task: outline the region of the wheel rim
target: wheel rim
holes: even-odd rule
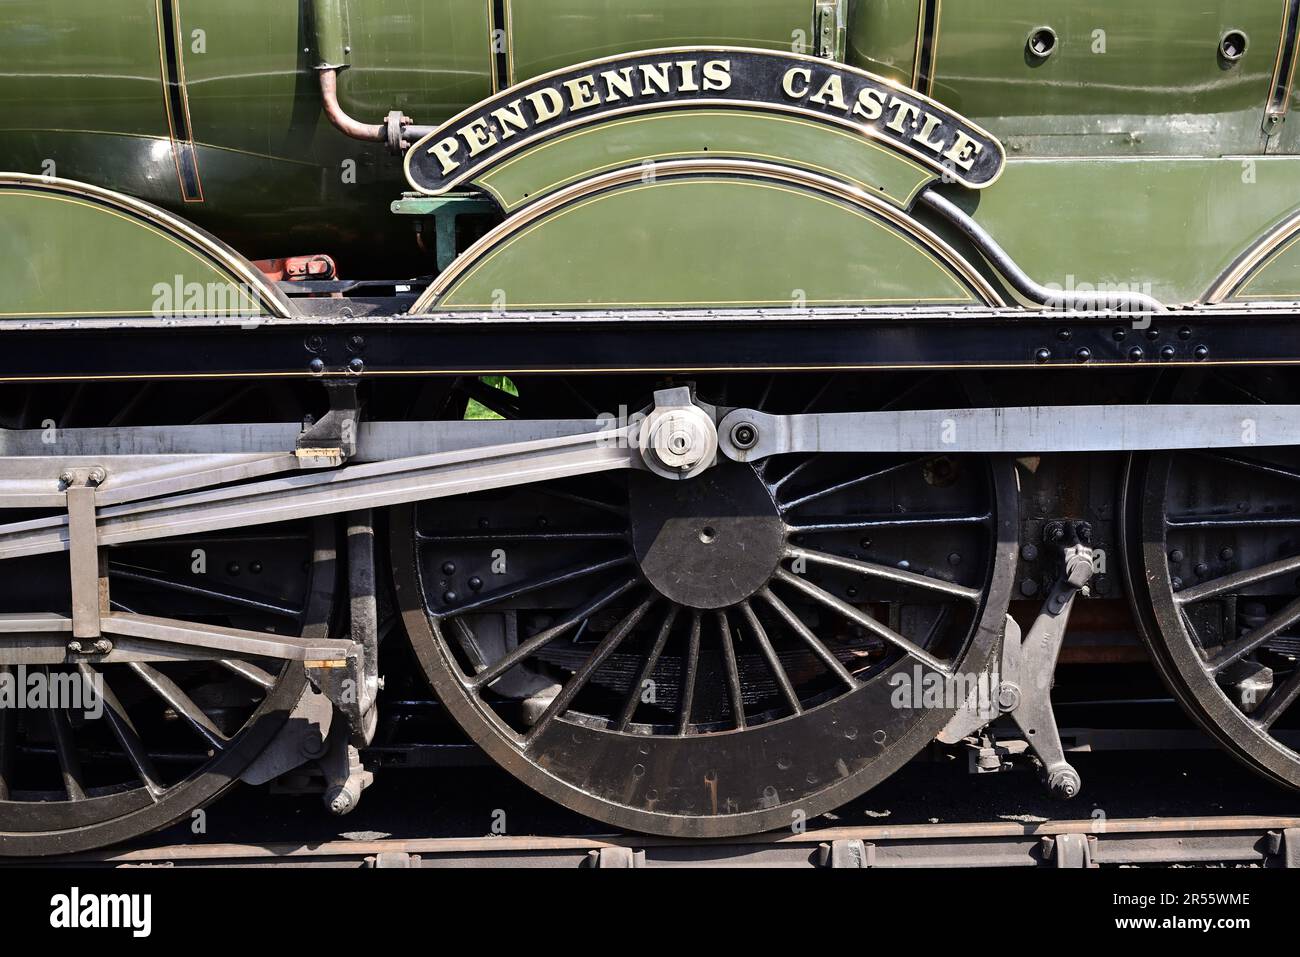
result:
[[[675,483],[635,473],[621,480],[585,479],[398,510],[393,523],[394,568],[408,633],[436,693],[466,732],[509,772],[573,810],[615,825],[667,835],[724,836],[775,828],[830,810],[881,780],[932,740],[955,710],[947,707],[899,707],[890,693],[941,666],[961,674],[980,670],[1002,628],[1014,556],[1014,476],[1008,460],[855,456],[772,462],[762,469],[725,461],[693,481]],[[493,552],[506,559],[503,573],[493,574]]]
[[[1127,490],[1126,565],[1137,618],[1156,665],[1188,713],[1232,754],[1262,774],[1293,787],[1300,787],[1300,755],[1295,748],[1300,692],[1300,538],[1300,450],[1245,447],[1241,450],[1162,453],[1133,459]],[[1216,375],[1187,378],[1174,393],[1179,401],[1258,401],[1287,388],[1285,383],[1270,376],[1245,384],[1235,377]]]
[[[210,801],[231,785],[280,729],[307,684],[302,667],[273,661],[229,660],[225,662],[162,662],[25,669],[46,678],[50,675],[94,680],[104,694],[101,713],[93,718],[83,710],[45,707],[0,708],[0,854],[24,856],[79,851],[122,841],[168,825]],[[335,532],[331,521],[317,520],[189,538],[152,541],[107,549],[110,596],[117,610],[307,637],[326,635],[333,606]],[[22,586],[0,595],[4,610],[67,609],[66,561],[51,558],[26,564]],[[229,404],[223,415],[244,420],[250,406],[274,417],[296,403],[277,389],[248,391],[247,402]],[[90,411],[104,403],[81,395],[63,408],[59,426],[100,424],[89,411],[78,422],[74,405]],[[205,573],[195,573],[196,549],[202,551]],[[221,402],[205,404],[209,415],[222,416]],[[164,396],[154,395],[152,402],[171,405]],[[19,678],[19,668],[11,666],[6,673]]]

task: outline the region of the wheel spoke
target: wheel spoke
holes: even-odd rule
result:
[[[133,672],[156,694],[164,701],[196,732],[217,752],[225,750],[228,740],[189,696],[165,674],[146,663],[134,662],[129,665]]]
[[[538,738],[555,718],[564,713],[595,672],[630,633],[659,599],[658,595],[652,594],[626,614],[600,643],[580,668],[569,680],[526,735],[528,743]]]
[[[568,614],[565,618],[523,642],[512,651],[477,674],[466,685],[477,692],[490,685],[508,671],[569,630],[621,596],[636,585],[636,579],[629,578],[613,586],[584,605]]]
[[[270,689],[274,686],[276,679],[274,675],[248,662],[236,659],[223,659],[217,662],[224,669],[266,690]]]
[[[221,591],[204,587],[157,573],[115,563],[109,563],[109,573],[118,580],[137,582],[161,589],[205,598],[250,611],[256,611],[296,621],[303,614],[303,609],[281,605],[235,592]]]
[[[947,675],[951,673],[950,668],[904,637],[855,607],[844,602],[829,593],[783,568],[777,568],[776,575],[778,580],[800,591],[854,623],[869,631],[886,642],[899,648],[933,669]]]
[[[1273,691],[1265,700],[1264,705],[1249,717],[1264,729],[1269,729],[1277,720],[1300,696],[1300,666],[1298,666],[1285,683]]]
[[[1300,482],[1300,472],[1294,471],[1278,465],[1219,451],[1203,450],[1188,450],[1188,454],[1214,461],[1226,463],[1250,470],[1256,471],[1289,481]]]
[[[1224,647],[1208,661],[1207,666],[1212,673],[1216,674],[1245,655],[1250,653],[1300,620],[1300,598],[1291,602],[1257,628],[1251,631],[1237,641]]]
[[[233,408],[241,401],[253,394],[260,386],[251,385],[235,391],[228,396],[226,400],[192,420],[192,424],[205,424],[215,421],[229,409]]]
[[[691,722],[700,654],[702,623],[701,612],[693,609],[684,666],[682,672],[683,676],[678,728],[678,734],[684,736],[688,733]]]
[[[990,513],[978,515],[948,515],[896,516],[865,518],[852,521],[837,521],[798,523],[792,523],[788,525],[790,531],[795,534],[826,532],[855,531],[888,528],[914,528],[945,527],[959,525],[981,525],[986,526],[993,520]]]
[[[1257,516],[1251,517],[1226,515],[1197,517],[1193,516],[1178,516],[1169,518],[1165,524],[1171,529],[1251,528],[1286,527],[1300,526],[1300,516]]]
[[[797,509],[809,503],[868,483],[908,468],[926,460],[924,456],[909,459],[900,463],[824,487],[779,505],[780,511],[784,513]]]
[[[544,486],[538,486],[535,490],[540,494],[594,509],[610,513],[625,518],[628,510],[622,506],[589,497]]]
[[[810,455],[779,478],[770,483],[770,489],[775,496],[783,486],[802,472],[818,459],[817,455]],[[764,460],[761,464],[765,466],[769,463],[777,460],[777,455]]]
[[[505,419],[519,419],[523,413],[518,398],[494,386],[489,385],[476,378],[463,378],[456,381],[456,388],[488,409]]]
[[[759,594],[801,639],[826,667],[851,689],[859,688],[859,683],[831,651],[804,623],[797,615],[768,588],[764,587]]]
[[[982,592],[977,589],[905,570],[858,560],[844,558],[815,550],[791,547],[786,549],[786,557],[792,559],[802,558],[809,562],[852,572],[865,577],[918,588],[932,592],[977,603],[982,600]]]
[[[724,611],[715,612],[719,627],[721,645],[726,673],[729,696],[737,729],[746,729],[746,719],[738,667],[730,626]]]
[[[665,647],[674,622],[681,608],[673,603],[669,608],[655,642],[639,674],[630,691],[616,725],[616,730],[621,732],[626,730],[637,708],[646,685],[654,671]]]
[[[47,709],[52,739],[58,759],[65,790],[68,800],[75,801],[85,800],[86,795],[83,775],[73,739],[72,729],[64,708],[53,706]],[[46,667],[47,682],[51,672]]]
[[[9,800],[13,789],[12,778],[16,745],[16,719],[15,708],[0,707],[0,802]],[[0,678],[7,683],[13,680],[13,669],[8,666],[0,666]]]
[[[1213,378],[1222,384],[1227,386],[1233,389],[1257,404],[1267,404],[1266,400],[1236,381],[1236,380],[1221,373],[1216,373]]]
[[[742,613],[757,641],[778,686],[794,714],[801,714],[803,710],[801,704],[787,673],[773,648],[766,632],[748,600],[741,604]]]
[[[108,684],[106,677],[100,674],[99,678],[104,707],[104,714],[114,735],[123,749],[137,776],[155,799],[164,792],[165,788],[128,714]],[[84,682],[93,688],[97,674],[84,662],[77,666]]]
[[[484,541],[521,542],[537,542],[552,543],[570,541],[593,541],[606,540],[627,541],[626,531],[535,532],[504,532],[482,531],[470,533],[445,534],[426,535],[417,533],[417,538],[420,542],[451,543],[471,543]]]
[[[548,577],[529,579],[508,588],[486,595],[475,601],[434,613],[435,617],[442,619],[473,613],[500,603],[517,598],[530,593],[570,582],[610,569],[628,564],[632,558],[626,555],[614,559],[572,568]]]
[[[1174,600],[1181,605],[1186,605],[1212,598],[1225,593],[1246,588],[1282,575],[1300,571],[1300,556],[1295,556],[1250,569],[1222,576],[1173,593]]]

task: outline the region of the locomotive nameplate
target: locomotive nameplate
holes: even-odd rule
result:
[[[948,179],[976,189],[988,186],[998,178],[1006,158],[1000,143],[988,132],[930,99],[881,77],[829,60],[762,50],[711,47],[647,51],[594,61],[526,81],[459,114],[416,143],[408,152],[405,165],[408,181],[419,192],[436,195],[474,178],[516,151],[571,128],[631,113],[697,107],[729,107],[792,113],[853,129],[918,161]]]

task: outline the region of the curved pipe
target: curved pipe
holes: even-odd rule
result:
[[[952,202],[931,189],[927,189],[919,195],[918,199],[957,227],[964,236],[973,243],[991,264],[1003,274],[1017,292],[1036,304],[1078,311],[1163,312],[1166,308],[1158,299],[1142,293],[1121,291],[1089,293],[1051,289],[1038,283],[1028,276],[989,234],[967,214]]]
[[[340,105],[338,98],[338,67],[330,67],[318,68],[321,94],[325,113],[333,125],[342,132],[355,139],[382,142],[387,141],[387,130],[384,124],[370,125],[359,122],[347,114]]]

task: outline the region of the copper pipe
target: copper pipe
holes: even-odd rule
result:
[[[357,121],[344,111],[338,101],[338,70],[334,67],[326,67],[318,69],[322,99],[325,112],[332,125],[348,136],[360,140],[384,142],[388,139],[385,125],[368,125]]]

